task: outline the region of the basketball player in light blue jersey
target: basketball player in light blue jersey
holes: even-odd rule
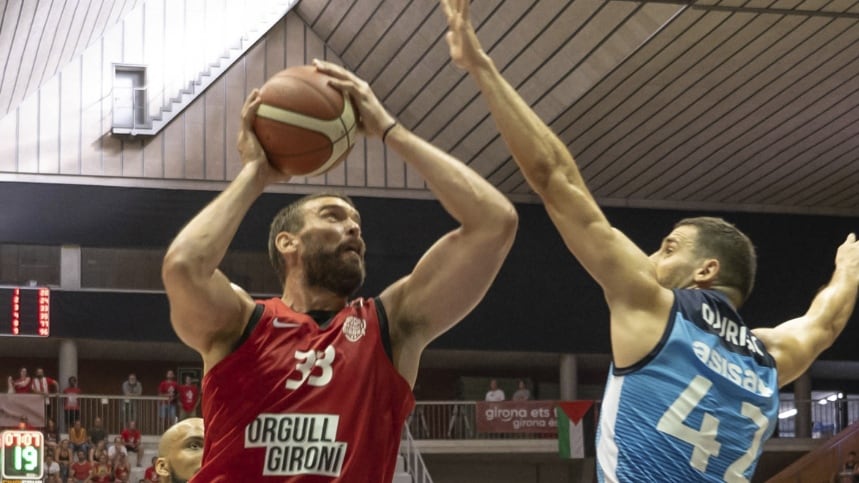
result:
[[[501,76],[490,57],[482,50],[468,15],[468,0],[440,0],[450,26],[447,38],[453,63],[469,72],[486,98],[500,132],[530,185],[539,195],[570,251],[602,287],[609,306],[613,362],[603,401],[597,444],[598,476],[600,481],[645,482],[750,481],[764,442],[776,425],[778,389],[799,377],[822,351],[832,344],[852,313],[859,283],[859,244],[852,233],[837,250],[833,278],[814,298],[806,314],[770,329],[748,329],[736,311],[747,298],[753,285],[756,266],[754,248],[746,236],[729,223],[717,218],[689,218],[678,223],[655,254],[648,256],[622,233],[612,227],[588,190],[574,160],[564,144]]]

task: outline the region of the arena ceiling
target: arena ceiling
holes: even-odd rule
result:
[[[845,0],[613,1],[591,0],[563,1],[481,0],[472,3],[472,15],[481,41],[505,76],[569,146],[592,190],[603,203],[630,206],[858,214],[859,206],[859,2]],[[471,80],[451,66],[444,37],[445,23],[436,1],[305,1],[296,7],[300,16],[353,70],[370,81],[387,106],[412,129],[466,159],[507,194],[522,196],[532,193],[503,146]]]
[[[700,0],[696,1],[558,0],[476,0],[471,9],[479,37],[504,75],[573,151],[592,190],[603,205],[848,215],[859,213],[859,0]],[[369,81],[389,109],[408,127],[463,159],[517,201],[537,201],[502,143],[472,81],[450,64],[444,36],[445,23],[436,0],[301,0],[295,10],[300,17],[348,67]],[[6,0],[0,6],[0,118],[142,0]]]

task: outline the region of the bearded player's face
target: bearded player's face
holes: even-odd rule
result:
[[[324,197],[311,200],[305,206],[305,223],[299,234],[302,249],[301,257],[307,280],[309,286],[324,288],[340,296],[348,297],[354,294],[362,285],[365,277],[365,267],[364,262],[365,246],[361,237],[360,216],[356,210],[344,200],[336,197]]]

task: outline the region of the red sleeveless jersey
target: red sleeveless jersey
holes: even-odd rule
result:
[[[232,353],[209,370],[203,380],[203,412],[206,426],[202,467],[191,481],[195,483],[234,482],[369,483],[390,482],[394,472],[403,423],[415,404],[410,385],[396,370],[385,352],[380,326],[380,314],[384,318],[384,309],[371,299],[357,299],[321,327],[307,314],[294,312],[279,299],[268,299],[256,308],[265,308],[245,340]]]

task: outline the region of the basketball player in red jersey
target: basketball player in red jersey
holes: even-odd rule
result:
[[[409,273],[389,286],[376,298],[349,300],[363,283],[365,246],[361,234],[361,216],[348,198],[326,195],[305,197],[284,209],[273,220],[268,249],[283,285],[282,297],[256,302],[217,269],[243,217],[267,185],[289,178],[270,166],[251,128],[260,101],[256,90],[250,94],[243,108],[238,144],[243,168],[227,188],[183,228],[166,252],[162,274],[171,309],[172,325],[181,339],[201,354],[204,363],[203,410],[206,426],[203,465],[192,482],[384,482],[392,479],[403,423],[415,403],[412,393],[423,348],[467,315],[484,296],[512,245],[518,220],[511,203],[473,170],[396,123],[365,82],[337,65],[315,60],[316,69],[334,77],[330,85],[349,94],[359,112],[363,131],[368,137],[379,137],[425,179],[429,187],[459,226],[439,239]]]

